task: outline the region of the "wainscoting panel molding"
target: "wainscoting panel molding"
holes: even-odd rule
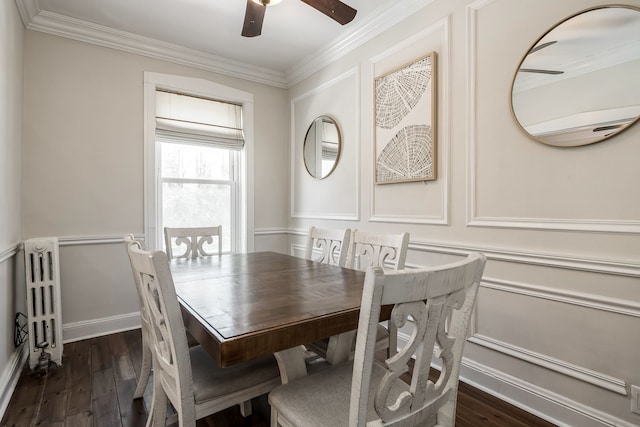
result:
[[[450,76],[450,58],[451,42],[449,17],[446,17],[400,43],[370,59],[369,64],[371,78],[366,77],[362,80],[368,81],[369,92],[373,93],[373,81],[375,64],[387,57],[411,45],[415,45],[428,36],[434,34],[439,36],[441,45],[437,49],[438,74],[436,76],[438,91],[438,99],[437,146],[438,181],[443,185],[438,196],[441,211],[436,215],[395,215],[375,211],[376,185],[370,185],[370,195],[371,199],[369,220],[373,222],[381,222],[415,224],[426,224],[449,225],[449,197],[450,167],[450,143],[451,127],[449,109],[450,111],[450,84],[453,79]],[[370,182],[375,182],[375,168],[371,168]],[[376,153],[372,148],[372,164],[376,163]],[[424,185],[430,185],[426,181]]]
[[[480,215],[477,211],[477,144],[478,140],[476,114],[478,103],[476,88],[480,86],[477,81],[478,54],[477,47],[479,30],[478,25],[478,15],[481,10],[496,0],[478,0],[467,7],[467,84],[468,91],[467,128],[469,132],[467,152],[468,187],[467,216],[467,225],[479,227],[514,228],[524,229],[580,231],[589,232],[628,233],[640,234],[640,220],[592,219],[562,218],[493,217]]]
[[[122,235],[110,236],[64,236],[58,238],[60,246],[75,246],[90,245],[113,244],[122,244],[124,241],[124,232]],[[144,237],[143,233],[138,235],[134,235],[134,238],[138,240],[144,241]]]
[[[483,282],[482,287],[517,294],[564,303],[607,312],[640,318],[640,303],[585,293],[529,284],[503,280],[486,277],[483,277]]]
[[[429,252],[453,255],[465,256],[472,252],[481,252],[486,255],[489,260],[518,263],[539,266],[616,275],[640,278],[640,262],[574,257],[550,253],[538,253],[504,249],[496,249],[488,247],[480,247],[418,241],[410,241],[409,249],[424,252]]]
[[[624,380],[612,377],[586,368],[571,364],[565,361],[538,353],[485,336],[477,334],[469,338],[469,342],[536,365],[552,371],[560,373],[576,379],[616,393],[625,396],[627,395],[626,384]]]
[[[7,248],[0,252],[0,263],[1,263],[11,258],[17,254],[22,248],[22,242],[14,244],[14,245]]]
[[[348,192],[355,202],[353,206],[343,206],[342,212],[330,211],[337,208],[331,205],[328,210],[326,203],[315,206],[304,206],[300,199],[302,194],[314,194],[318,191],[332,191],[325,186],[322,190],[317,185],[317,179],[311,177],[296,155],[301,155],[303,146],[296,131],[306,130],[309,122],[303,117],[312,113],[312,120],[314,116],[325,114],[336,115],[342,110],[342,115],[334,117],[338,122],[343,140],[350,136],[357,142],[360,138],[360,68],[356,66],[300,95],[290,101],[291,126],[290,131],[290,195],[290,217],[301,219],[325,219],[345,221],[357,221],[360,216],[360,181],[356,178],[361,175],[360,154],[360,145],[350,146],[343,143],[339,160],[342,167],[333,171],[330,177],[324,178],[325,183],[331,182],[335,185],[341,186],[341,191]],[[342,105],[334,111],[319,110],[336,103],[337,96],[342,96]],[[309,111],[298,111],[312,98],[316,101],[313,108],[309,107]],[[350,84],[348,91],[336,92],[340,85]],[[331,198],[331,193],[319,195],[320,197]],[[343,180],[349,179],[350,185]]]
[[[288,230],[285,228],[272,227],[270,228],[262,228],[256,229],[254,230],[254,234],[255,236],[276,235],[280,235],[289,234]]]

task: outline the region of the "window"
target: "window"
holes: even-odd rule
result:
[[[235,220],[237,213],[237,152],[244,146],[242,130],[242,110],[240,105],[161,90],[156,90],[156,139],[159,146],[160,168],[159,177],[158,218],[159,228],[170,227],[201,227],[222,225],[222,252],[237,251],[237,236]]]
[[[198,227],[222,225],[222,252],[237,251],[237,237],[235,219],[237,215],[237,178],[234,172],[237,168],[237,152],[204,145],[193,145],[186,142],[173,142],[159,137],[161,163],[160,174],[160,227]]]
[[[248,196],[251,190],[248,163],[250,157],[252,121],[252,95],[203,80],[149,73],[145,73],[145,241],[148,249],[163,249],[163,227],[181,227],[222,225],[222,252],[240,252],[252,250],[253,242],[250,238],[252,211]]]

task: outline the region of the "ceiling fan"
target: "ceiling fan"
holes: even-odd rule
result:
[[[521,68],[517,71],[522,72],[534,73],[545,74],[556,75],[565,73],[563,71],[555,70],[537,69],[525,68]],[[527,55],[529,55],[540,50],[558,42],[556,41],[551,41],[541,44],[530,49]]]
[[[242,32],[242,36],[247,37],[252,37],[259,36],[261,33],[266,7],[273,2],[275,4],[276,0],[247,0],[247,4]],[[342,25],[344,25],[352,21],[356,15],[357,11],[341,1],[335,0],[300,0],[338,22]]]

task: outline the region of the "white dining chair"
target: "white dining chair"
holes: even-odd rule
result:
[[[305,250],[305,258],[311,260],[327,264],[345,267],[351,234],[351,229],[334,229],[318,228],[312,225],[309,229]],[[336,356],[336,352],[341,348],[339,339],[353,340],[353,336],[345,336],[330,337],[306,345],[307,349],[326,360],[332,361]]]
[[[202,256],[210,256],[222,254],[222,226],[215,226],[213,227],[164,227],[165,249],[169,259],[178,258],[196,258]],[[217,252],[208,252],[204,244],[213,245],[213,237],[217,238]],[[185,252],[178,255],[174,254],[174,245],[177,247],[185,246]]]
[[[271,410],[271,426],[329,427],[400,426],[454,426],[455,420],[459,372],[471,314],[474,307],[486,260],[484,255],[475,253],[458,262],[431,268],[394,271],[385,271],[379,267],[371,267],[366,271],[357,335],[356,351],[354,360],[330,367],[317,374],[300,377],[274,389],[269,395]],[[380,363],[374,361],[376,335],[380,310],[383,305],[393,305],[392,321],[398,328],[411,320],[414,330],[407,343],[393,356]],[[433,355],[440,359],[442,368],[436,381],[428,380]],[[413,370],[408,381],[401,379],[412,356],[416,357]]]
[[[404,269],[408,250],[409,237],[409,233],[389,233],[369,232],[353,230],[351,236],[346,265],[347,267],[361,270],[365,270],[369,267],[376,267],[376,266],[398,270]]]
[[[312,226],[309,228],[307,241],[305,249],[305,258],[319,262],[344,267],[346,262],[350,239],[351,229],[325,229]]]
[[[376,267],[389,268],[397,270],[404,269],[409,241],[409,233],[390,233],[368,232],[352,230],[347,245],[347,253],[345,267],[354,269],[365,270],[369,267]],[[343,352],[348,351],[352,357],[355,350],[355,341],[356,331],[352,331],[314,342],[308,346],[310,350],[324,358],[330,363],[344,358]],[[389,356],[396,352],[397,344],[395,337],[398,334],[388,332],[395,327],[388,322],[386,327],[380,324],[378,328],[376,350],[386,350]]]
[[[147,314],[143,300],[143,296],[141,292],[141,287],[138,282],[139,278],[137,274],[133,274],[134,281],[139,304],[141,325],[141,333],[142,349],[141,366],[137,384],[133,397],[135,399],[142,398],[146,388],[152,371],[152,356],[150,348],[150,331],[149,318]],[[125,248],[128,254],[131,248],[135,248],[142,251],[142,246],[140,242],[136,240],[133,234],[127,234],[124,238]],[[133,265],[131,265],[133,271]]]
[[[149,252],[134,244],[129,244],[128,252],[136,283],[140,288],[149,322],[149,338],[153,364],[153,395],[147,426],[165,426],[167,418],[167,402],[171,403],[177,414],[179,426],[194,427],[196,420],[230,407],[239,404],[243,415],[248,416],[251,411],[250,400],[266,393],[282,382],[275,357],[268,356],[221,369],[201,346],[189,348],[167,256],[163,251]]]

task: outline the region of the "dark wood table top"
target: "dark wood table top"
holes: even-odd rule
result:
[[[219,364],[224,367],[331,336],[357,328],[365,272],[328,265],[274,252],[245,253],[201,258],[193,260],[184,259],[172,260],[170,264],[186,327]],[[384,310],[380,320],[388,319],[390,310]]]

